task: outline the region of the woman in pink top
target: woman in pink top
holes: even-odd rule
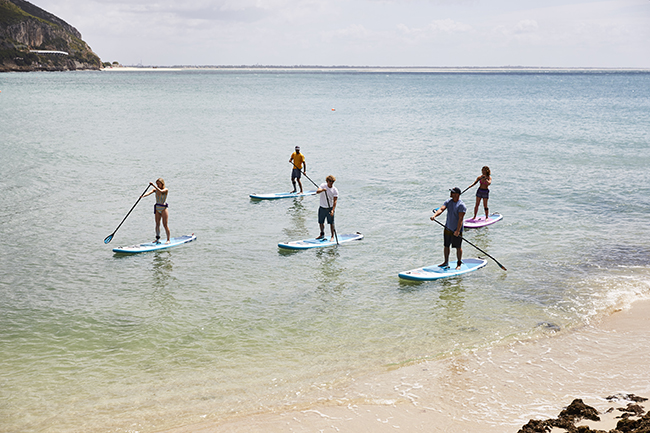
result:
[[[482,200],[483,200],[486,219],[488,218],[489,214],[488,204],[489,192],[489,187],[492,181],[490,168],[487,166],[482,167],[482,175],[477,178],[474,183],[467,188],[468,189],[479,183],[479,187],[476,194],[476,201],[474,211],[474,215],[472,219],[476,219],[480,202]]]

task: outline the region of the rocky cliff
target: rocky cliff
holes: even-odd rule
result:
[[[13,71],[28,71],[41,70],[54,71],[88,69],[98,70],[102,65],[101,60],[81,38],[79,31],[61,19],[24,0],[0,0],[0,72]]]

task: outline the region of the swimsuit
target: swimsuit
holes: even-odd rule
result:
[[[489,197],[489,190],[487,184],[487,180],[483,179],[480,180],[480,185],[476,193],[476,197],[488,199]]]
[[[158,213],[162,214],[164,210],[168,208],[168,204],[166,202],[167,193],[160,194],[160,198],[161,202],[158,202],[159,197],[157,193],[156,195],[156,199],[157,201],[155,205],[154,203],[154,213]]]

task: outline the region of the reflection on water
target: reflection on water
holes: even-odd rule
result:
[[[160,252],[155,252],[152,264],[152,275],[156,287],[164,288],[172,278],[171,273],[173,269],[172,256],[170,251],[162,251]]]
[[[465,290],[462,283],[463,276],[453,279],[440,281],[441,288],[438,302],[436,302],[437,309],[449,323],[462,323],[458,321],[465,314]]]
[[[292,199],[293,203],[288,208],[286,212],[290,217],[289,220],[289,227],[283,228],[283,233],[289,240],[297,240],[303,238],[308,238],[309,231],[306,225],[308,211],[303,204],[304,197]],[[314,213],[314,223],[317,224],[317,215]]]
[[[178,302],[173,295],[173,291],[170,286],[176,282],[176,278],[172,275],[173,267],[173,255],[171,251],[160,251],[154,253],[151,269],[152,279],[152,285],[153,291],[151,292],[149,305],[153,311],[161,315],[166,315],[171,314],[180,307]]]
[[[480,229],[466,230],[464,234],[464,238],[483,250],[489,253],[489,249],[491,245],[491,238],[489,234],[489,227]],[[463,247],[464,252],[463,257],[473,257],[477,254],[480,254],[480,251],[479,251],[471,245],[467,244],[469,245]]]
[[[345,289],[345,284],[340,281],[340,278],[347,268],[341,266],[341,261],[339,260],[340,254],[337,246],[333,246],[327,248],[319,249],[316,253],[316,257],[319,261],[318,270],[316,277],[320,283],[317,288],[321,290],[334,289],[338,291]]]

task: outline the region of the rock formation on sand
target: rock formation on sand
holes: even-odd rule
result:
[[[594,408],[587,405],[580,399],[576,399],[564,410],[560,414],[557,419],[539,420],[531,420],[520,429],[518,433],[547,433],[553,430],[561,429],[569,433],[650,433],[650,412],[646,413],[643,408],[638,403],[648,400],[646,398],[635,396],[634,394],[616,395],[605,398],[611,401],[618,400],[616,401],[625,400],[630,401],[626,407],[616,409],[623,414],[615,418],[619,418],[616,428],[608,431],[602,430],[594,430],[587,426],[576,426],[576,423],[584,419],[595,421],[600,421],[600,417],[598,411]],[[611,408],[607,412],[611,412],[615,410]]]

